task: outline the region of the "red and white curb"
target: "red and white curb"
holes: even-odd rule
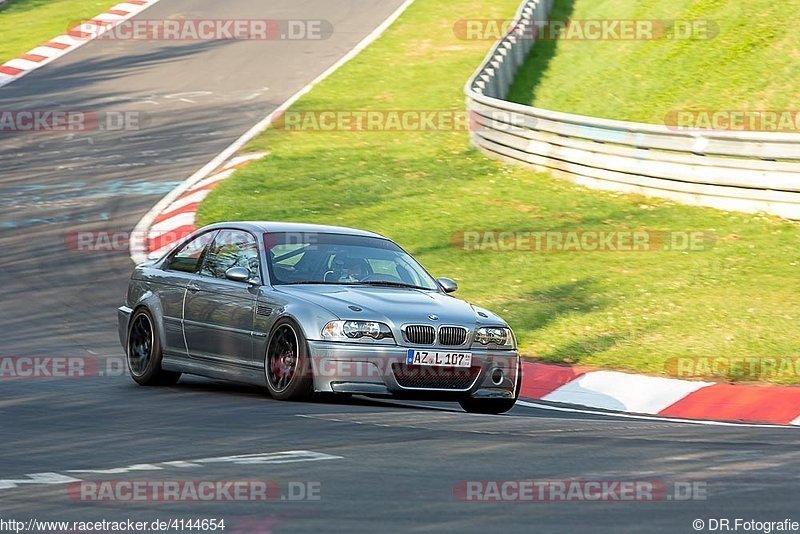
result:
[[[800,387],[760,385],[740,385],[672,379],[611,371],[595,370],[525,362],[523,370],[523,381],[520,394],[521,398],[630,414],[643,414],[675,419],[723,421],[785,425],[800,425]]]
[[[10,60],[0,66],[0,87],[9,84],[63,56],[98,37],[123,22],[140,13],[160,0],[128,0],[119,4],[69,30],[65,33],[38,46],[16,58]]]
[[[165,207],[161,213],[153,219],[144,242],[146,248],[144,252],[148,258],[152,259],[160,257],[167,252],[178,242],[196,230],[196,212],[203,199],[222,181],[229,177],[238,169],[264,156],[264,153],[253,153],[233,158],[208,177],[199,181],[188,187]]]

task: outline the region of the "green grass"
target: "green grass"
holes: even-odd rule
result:
[[[255,140],[249,149],[268,151],[270,155],[240,171],[213,191],[199,210],[200,223],[241,219],[303,221],[360,227],[385,234],[405,246],[436,276],[453,276],[461,285],[458,296],[501,313],[516,331],[524,354],[547,361],[663,373],[667,359],[678,356],[794,356],[800,346],[800,293],[796,288],[800,269],[800,225],[783,220],[676,205],[665,201],[587,190],[546,175],[492,161],[471,148],[465,132],[342,132],[292,131],[274,127]],[[382,38],[299,101],[293,110],[463,110],[463,84],[485,53],[489,42],[461,41],[453,36],[453,12],[460,18],[508,17],[517,8],[518,0],[418,0]],[[672,231],[695,230],[716,233],[716,246],[704,252],[575,252],[553,253],[513,252],[466,252],[450,244],[453,233],[471,229],[548,230],[583,230],[642,229]]]
[[[659,20],[667,19],[712,21],[720,31],[713,39],[681,40],[601,41],[551,40],[538,43],[517,78],[509,96],[511,100],[548,109],[615,119],[663,124],[665,115],[672,110],[796,110],[800,104],[800,93],[796,89],[796,81],[800,75],[800,34],[796,28],[800,11],[800,0],[750,0],[601,0],[558,0],[551,18],[556,20],[633,19]]]
[[[0,11],[0,64],[24,53],[42,43],[65,32],[78,21],[90,18],[119,3],[119,1],[97,0],[12,0],[10,4]]]

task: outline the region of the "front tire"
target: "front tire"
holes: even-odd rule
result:
[[[498,415],[507,412],[512,409],[516,402],[516,399],[481,399],[467,398],[459,401],[459,403],[464,410],[469,413],[486,414]]]
[[[265,366],[266,384],[271,396],[277,400],[304,400],[310,397],[313,391],[313,377],[309,363],[307,344],[306,340],[300,328],[291,319],[285,318],[278,320],[273,328],[267,348],[265,360]]]
[[[127,361],[130,374],[135,382],[143,386],[157,386],[174,385],[180,379],[181,373],[165,371],[161,368],[162,354],[159,337],[154,326],[155,324],[152,314],[145,308],[140,308],[133,315],[129,323],[127,343]]]
[[[487,414],[498,415],[510,411],[514,406],[520,394],[522,378],[522,372],[521,361],[518,361],[517,370],[517,380],[513,399],[482,399],[468,398],[462,399],[458,402],[464,410],[469,413]]]

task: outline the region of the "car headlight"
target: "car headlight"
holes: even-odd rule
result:
[[[481,327],[475,330],[474,340],[482,345],[496,345],[501,347],[514,348],[514,339],[512,331],[508,328],[504,327]]]
[[[390,328],[385,324],[379,322],[369,321],[332,321],[326,324],[322,331],[322,338],[333,340],[347,341],[366,337],[378,340],[388,338],[393,338]]]

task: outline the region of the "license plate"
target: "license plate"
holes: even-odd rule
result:
[[[451,367],[467,368],[471,367],[471,361],[472,357],[471,353],[455,352],[426,351],[422,350],[408,349],[406,364],[411,365]]]

